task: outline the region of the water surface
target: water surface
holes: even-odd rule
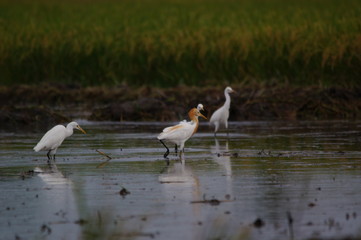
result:
[[[78,132],[66,140],[58,150],[56,162],[48,165],[45,152],[36,153],[31,150],[44,133],[0,132],[0,231],[3,239],[228,239],[318,239],[361,238],[361,133],[361,122],[332,121],[320,122],[231,122],[229,134],[222,132],[215,137],[207,125],[202,124],[197,134],[185,144],[185,152],[181,160],[171,151],[168,167],[163,157],[164,148],[156,139],[157,134],[170,123],[123,123],[78,121],[88,134],[84,135]],[[104,155],[99,154],[96,150],[104,152],[112,158],[109,162]]]

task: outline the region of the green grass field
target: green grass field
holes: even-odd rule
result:
[[[361,81],[361,0],[167,0],[31,0],[0,0],[0,84],[33,84],[52,81],[85,85],[107,85],[111,86],[124,83],[134,86],[144,85],[163,87],[182,85],[220,85],[245,82],[249,81],[298,85],[338,85],[355,86]]]

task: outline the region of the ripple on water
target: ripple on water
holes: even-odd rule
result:
[[[4,239],[23,238],[31,239],[51,237],[55,239],[87,238],[93,236],[100,236],[105,239],[115,237],[153,237],[159,239],[177,239],[236,238],[242,235],[242,239],[289,239],[291,233],[299,239],[310,239],[316,236],[321,239],[351,237],[360,239],[361,219],[361,193],[358,188],[361,180],[360,122],[231,122],[229,136],[224,132],[219,133],[216,138],[205,122],[201,123],[198,133],[186,143],[183,164],[174,153],[173,147],[170,143],[169,166],[163,158],[164,148],[156,138],[157,134],[171,123],[133,122],[93,122],[77,120],[89,134],[85,135],[76,133],[59,147],[55,164],[51,166],[46,164],[46,153],[34,153],[32,148],[44,133],[0,133],[0,189],[2,189],[0,215],[0,230]],[[127,195],[119,194],[122,189],[129,191]],[[103,151],[110,159],[95,150]],[[265,224],[255,224],[258,220]],[[293,221],[289,224],[290,216]]]

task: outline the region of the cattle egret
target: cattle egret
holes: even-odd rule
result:
[[[226,100],[223,106],[216,110],[212,115],[210,119],[210,123],[214,125],[215,127],[214,133],[216,137],[216,132],[217,132],[221,124],[225,126],[226,129],[228,129],[228,125],[229,111],[231,100],[229,93],[233,93],[235,91],[230,87],[226,87],[224,91],[224,93]]]
[[[200,112],[202,109],[204,112],[203,104],[198,104],[197,106],[197,110]],[[175,153],[177,153],[177,144],[175,144]],[[188,121],[186,120],[184,120],[179,123],[184,123]]]
[[[208,119],[196,108],[192,108],[188,113],[188,115],[191,121],[187,122],[188,121],[183,121],[176,125],[165,128],[162,133],[160,133],[157,137],[167,150],[166,151],[164,155],[164,158],[168,158],[167,157],[169,153],[169,149],[162,140],[165,140],[173,143],[177,145],[179,145],[180,151],[184,151],[184,145],[187,140],[197,131],[199,123],[198,118],[200,116],[204,118],[204,119]],[[204,107],[200,104],[202,108]]]
[[[33,148],[35,152],[38,152],[44,150],[44,151],[48,151],[47,155],[48,159],[48,161],[51,160],[51,155],[53,155],[53,159],[55,160],[55,155],[58,147],[61,145],[65,138],[69,137],[73,134],[73,130],[74,128],[79,130],[85,134],[87,133],[79,126],[77,122],[71,122],[65,127],[62,125],[58,125],[49,130],[41,139],[37,145]]]

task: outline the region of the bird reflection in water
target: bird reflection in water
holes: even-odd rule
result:
[[[189,204],[193,201],[201,199],[201,192],[200,183],[197,175],[193,172],[191,167],[185,163],[184,154],[181,155],[181,160],[173,163],[167,167],[166,171],[157,178],[161,184],[162,194],[162,198],[169,202],[175,204],[164,204],[163,207],[162,212],[172,212],[180,222],[203,221],[203,216],[201,210],[203,206],[200,204]],[[190,224],[188,230],[188,231],[182,232],[183,239],[201,239],[202,228],[201,228],[196,224]]]
[[[225,176],[226,174],[227,178],[231,178],[232,174],[231,159],[230,157],[231,155],[229,151],[228,142],[228,140],[226,140],[224,146],[220,146],[219,140],[216,137],[215,140],[215,145],[213,146],[211,146],[211,151],[213,160],[218,164],[223,167],[225,171]]]
[[[72,185],[72,181],[64,176],[62,172],[58,170],[58,168],[54,161],[50,161],[46,166],[48,167],[36,167],[34,170],[35,173],[38,173],[38,176],[48,185],[60,185],[64,184],[68,185]]]
[[[80,226],[73,223],[77,220],[79,220],[79,215],[76,196],[74,194],[74,185],[72,180],[64,176],[64,175],[58,168],[54,162],[50,162],[46,167],[37,167],[33,170],[41,180],[39,189],[41,189],[38,199],[41,203],[37,209],[34,209],[34,214],[40,216],[40,219],[48,219],[47,225],[44,224],[48,231],[54,239],[81,239],[82,232]],[[64,227],[66,227],[66,231],[64,231]],[[61,224],[55,224],[57,223],[63,223]]]
[[[159,182],[164,183],[188,183],[192,184],[197,181],[197,180],[190,169],[185,164],[185,162],[184,153],[180,153],[179,158],[180,156],[180,160],[176,162],[172,165],[170,167],[169,162],[168,160],[167,165],[167,166],[159,177]]]

